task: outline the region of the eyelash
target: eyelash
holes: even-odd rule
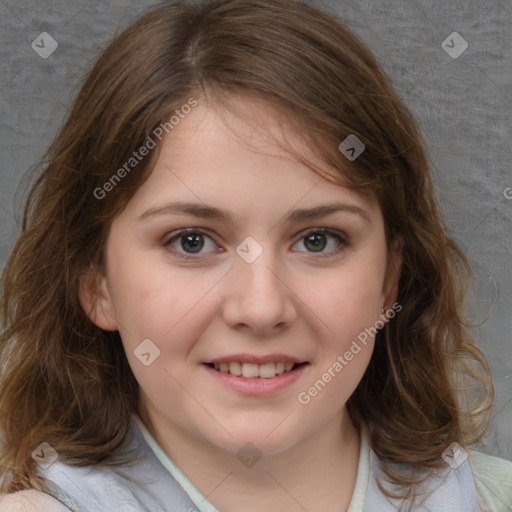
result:
[[[294,243],[294,247],[298,243],[302,241],[304,242],[309,236],[321,234],[335,239],[337,246],[334,250],[323,252],[305,251],[306,253],[314,255],[317,258],[328,258],[339,253],[350,246],[349,238],[345,233],[322,227],[323,228],[312,228],[302,232],[300,238]]]
[[[323,227],[321,228],[311,228],[302,232],[300,238],[292,245],[296,246],[299,242],[304,240],[309,236],[318,234],[327,236],[335,239],[337,244],[336,249],[327,253],[310,251],[294,251],[297,252],[306,252],[310,254],[316,254],[316,258],[326,258],[338,253],[344,249],[350,247],[349,239],[345,233],[336,231]],[[171,252],[181,258],[189,260],[197,260],[206,256],[200,253],[193,255],[189,253],[177,251],[171,247],[171,244],[181,239],[185,236],[190,234],[201,235],[209,239],[218,245],[209,233],[201,229],[187,228],[169,234],[164,240],[162,245]],[[215,252],[223,252],[221,248]]]

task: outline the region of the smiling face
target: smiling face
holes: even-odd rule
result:
[[[247,100],[244,104],[246,114],[265,128],[258,130],[218,107],[200,104],[165,138],[154,170],[112,224],[106,247],[106,271],[95,291],[99,299],[89,316],[103,329],[119,330],[130,366],[141,388],[141,409],[160,435],[177,435],[233,454],[250,441],[264,453],[278,453],[297,445],[346,416],[345,403],[355,389],[369,362],[373,345],[371,338],[354,350],[353,342],[364,329],[375,325],[383,308],[389,308],[395,300],[399,266],[396,257],[389,262],[382,214],[376,201],[324,179],[291,157],[268,135],[280,133],[279,121],[260,103]],[[84,291],[80,299],[88,312],[93,301]],[[323,384],[315,394],[307,391],[320,379]],[[309,404],[298,399],[308,393]],[[343,357],[352,348],[353,358]]]

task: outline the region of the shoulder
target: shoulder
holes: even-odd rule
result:
[[[503,512],[512,510],[512,462],[507,460],[470,450],[469,459],[478,493],[483,502],[491,512]]]
[[[69,509],[56,500],[56,499],[45,493],[34,489],[8,494],[4,494],[0,495],[0,512],[69,512]]]

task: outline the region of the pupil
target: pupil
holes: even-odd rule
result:
[[[184,235],[182,238],[181,243],[182,247],[186,252],[195,253],[199,252],[203,248],[204,244],[204,239],[202,235],[195,233]]]
[[[319,252],[323,250],[326,246],[326,239],[325,235],[321,234],[313,234],[306,237],[305,244],[308,249],[313,252]]]

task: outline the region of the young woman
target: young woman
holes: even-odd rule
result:
[[[468,450],[482,436],[493,400],[488,366],[464,327],[462,308],[468,269],[466,260],[447,234],[437,206],[427,162],[416,125],[368,50],[334,18],[293,0],[216,0],[170,3],[142,17],[111,43],[88,75],[65,124],[48,153],[47,165],[28,196],[22,231],[3,274],[0,403],[3,445],[0,460],[4,493],[0,510],[99,511],[366,511],[416,510],[443,511],[512,510],[512,463]]]

